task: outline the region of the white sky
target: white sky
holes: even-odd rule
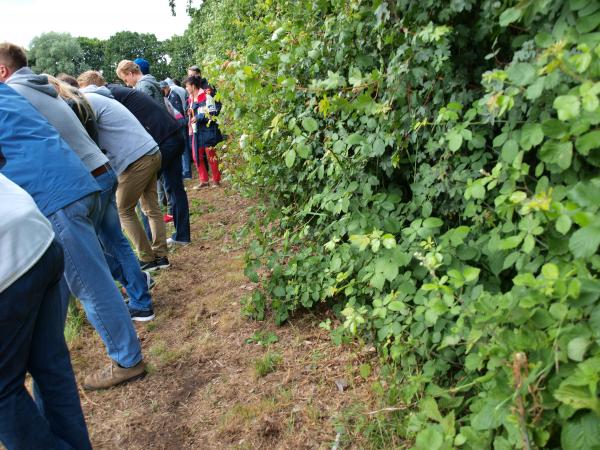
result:
[[[191,19],[185,12],[187,0],[176,0],[176,16],[172,17],[168,0],[99,0],[91,2],[83,0],[0,0],[0,42],[8,41],[28,48],[32,38],[44,32],[69,32],[73,37],[81,36],[105,39],[119,31],[128,31],[144,33],[154,33],[160,41],[177,34],[182,35]],[[202,0],[193,0],[192,5],[197,7]]]

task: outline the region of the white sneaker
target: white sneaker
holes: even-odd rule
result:
[[[143,271],[146,276],[148,289],[149,291],[153,289],[155,287],[156,283],[156,282],[152,277],[149,271]]]
[[[175,240],[171,238],[167,238],[166,243],[167,241],[167,245],[171,247],[176,246],[182,246],[180,247],[186,246],[190,244],[190,242],[178,241]]]

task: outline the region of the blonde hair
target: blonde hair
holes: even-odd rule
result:
[[[67,101],[70,100],[75,104],[79,113],[78,116],[85,121],[91,117],[95,118],[94,112],[91,106],[83,94],[79,90],[68,84],[50,75],[47,75],[48,80],[56,89],[60,97]]]
[[[102,86],[106,85],[106,81],[100,73],[101,72],[89,70],[80,74],[77,78],[77,82],[81,87],[85,87],[91,85]]]
[[[116,68],[116,72],[119,77],[126,73],[132,73],[137,74],[137,73],[141,74],[142,73],[140,67],[134,62],[130,60],[121,60]]]

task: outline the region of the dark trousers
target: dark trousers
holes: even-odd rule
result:
[[[39,261],[27,272],[0,294],[0,440],[8,450],[19,449],[92,449],[82,411],[68,350],[64,338],[60,282],[64,267],[64,259],[62,247],[55,240]],[[44,413],[39,410],[23,385],[28,371],[37,385]]]
[[[172,237],[175,241],[187,242],[191,242],[190,229],[189,205],[182,178],[181,161],[181,157],[185,146],[183,137],[178,131],[161,143],[160,148],[162,156],[162,164],[161,171],[164,181],[165,188],[171,205],[174,224],[176,230]]]

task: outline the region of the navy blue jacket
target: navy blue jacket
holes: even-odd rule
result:
[[[114,84],[110,84],[106,86],[111,92],[115,99],[125,106],[138,120],[159,145],[159,148],[163,142],[174,134],[180,132],[181,126],[173,116],[168,112],[166,108],[160,107],[154,99],[143,92],[130,88]]]

